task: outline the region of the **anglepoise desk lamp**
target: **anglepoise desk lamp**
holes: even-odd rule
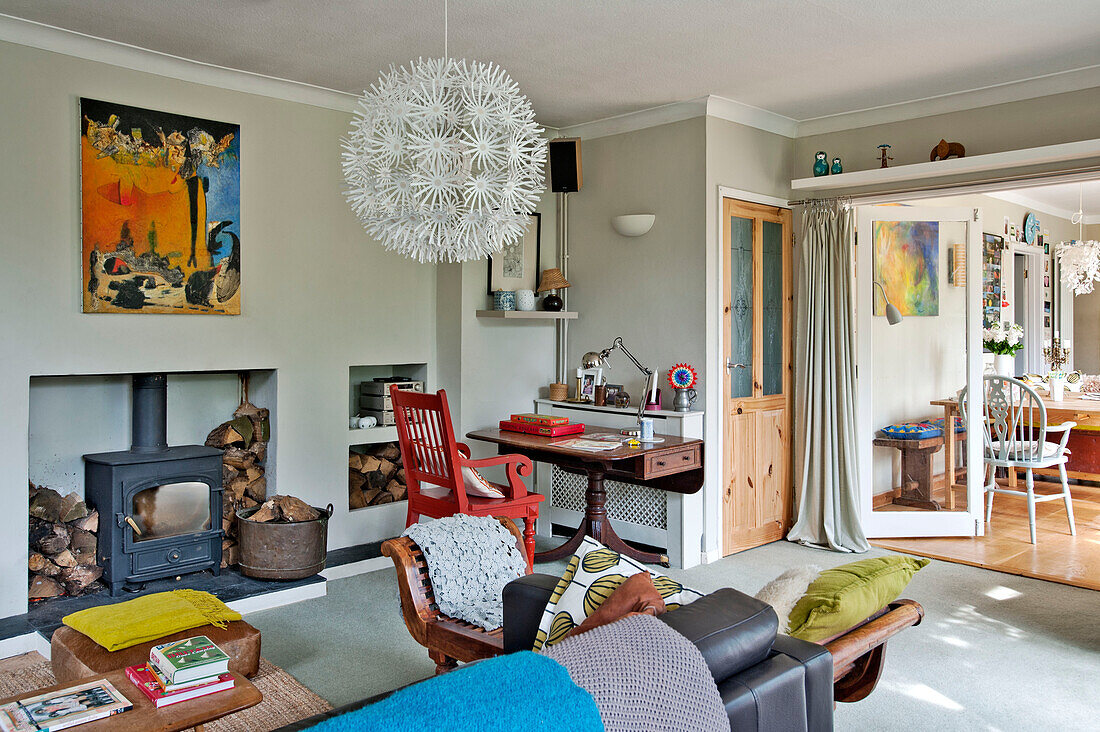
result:
[[[622,351],[632,363],[636,366],[646,379],[643,395],[639,400],[638,414],[639,428],[620,430],[623,435],[633,437],[639,437],[641,432],[641,421],[647,409],[657,409],[657,372],[643,365],[625,346],[621,337],[616,337],[611,346],[598,352],[586,352],[582,358],[582,368],[595,368],[603,364],[611,368],[608,358],[613,350],[617,349]],[[660,437],[651,441],[662,441]]]

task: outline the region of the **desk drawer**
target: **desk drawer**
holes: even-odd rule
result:
[[[689,445],[675,450],[651,455],[644,456],[643,479],[647,479],[659,477],[701,467],[701,453],[699,445]]]

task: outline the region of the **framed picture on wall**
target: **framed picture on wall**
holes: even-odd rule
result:
[[[504,248],[495,255],[491,255],[488,260],[488,271],[487,294],[491,295],[495,290],[505,290],[512,291],[524,289],[536,290],[541,257],[541,213],[529,214],[529,224],[523,236],[512,245]]]

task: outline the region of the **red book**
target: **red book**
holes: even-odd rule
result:
[[[552,425],[546,426],[507,420],[502,420],[499,424],[500,429],[504,430],[551,437],[563,436],[584,433],[585,425],[580,423]]]
[[[569,423],[569,418],[565,417],[559,417],[529,413],[523,413],[521,414],[512,414],[509,421],[546,426],[559,425],[564,425]]]
[[[164,692],[155,677],[146,664],[126,667],[126,675],[154,704],[158,708],[233,688],[234,680],[231,674],[226,673],[212,679],[209,683],[193,686],[174,692]]]

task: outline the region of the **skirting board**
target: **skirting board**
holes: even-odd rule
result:
[[[30,632],[22,635],[0,640],[0,658],[7,658],[27,653],[35,650],[47,659],[51,658],[51,648],[50,641],[37,632]]]
[[[375,571],[394,568],[392,560],[387,557],[377,557],[346,564],[326,569],[319,574],[328,581],[332,581]]]

